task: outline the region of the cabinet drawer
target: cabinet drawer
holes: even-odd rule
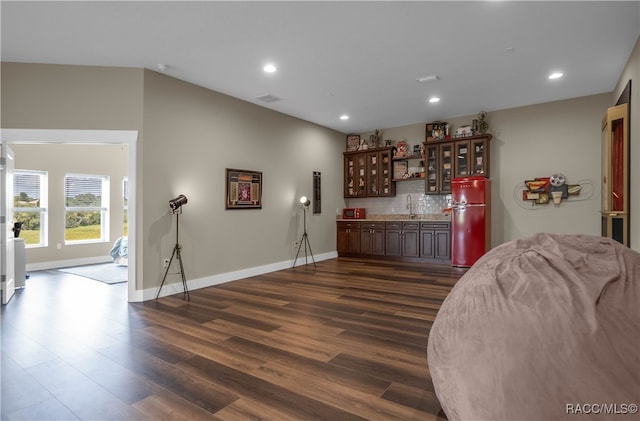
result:
[[[420,227],[421,229],[436,230],[449,230],[450,228],[450,223],[448,222],[422,222]]]
[[[360,227],[360,222],[340,221],[338,222],[337,223],[337,227],[340,229],[359,229]]]
[[[367,229],[384,230],[385,228],[385,223],[383,222],[360,222],[361,229]]]
[[[402,225],[403,230],[418,230],[420,226],[420,223],[418,222],[403,222]]]
[[[394,230],[403,228],[402,227],[402,222],[396,221],[388,221],[390,222],[386,222],[386,228],[387,230],[392,229]]]

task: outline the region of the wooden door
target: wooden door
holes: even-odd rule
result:
[[[628,150],[629,146],[628,131],[628,104],[623,104],[609,108],[603,119],[602,126],[602,193],[601,197],[602,235],[616,240],[625,245],[629,246],[629,223],[628,206],[629,186],[628,182],[629,176],[629,159]]]

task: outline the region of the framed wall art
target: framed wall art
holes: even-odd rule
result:
[[[262,206],[261,196],[262,192],[262,172],[257,171],[233,169],[226,168],[226,192],[225,209],[260,209]]]

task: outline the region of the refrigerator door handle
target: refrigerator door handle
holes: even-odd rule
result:
[[[451,207],[454,209],[460,209],[464,208],[467,204],[468,203],[464,200],[460,201],[461,202],[452,201],[452,203]]]

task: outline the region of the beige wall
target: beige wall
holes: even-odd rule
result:
[[[0,98],[2,128],[65,129],[120,129],[141,130],[143,105],[142,69],[86,66],[68,66],[37,64],[2,63],[0,76],[2,90]]]
[[[188,279],[198,278],[286,261],[294,257],[293,243],[302,236],[300,207],[296,205],[296,198],[302,194],[311,195],[313,171],[320,171],[322,178],[322,214],[309,214],[308,231],[313,252],[317,255],[335,251],[335,208],[343,208],[342,189],[342,154],[345,137],[340,133],[150,71],[145,71],[145,107],[142,152],[144,164],[142,201],[145,210],[142,224],[145,273],[145,288],[154,285],[160,276],[161,258],[170,256],[175,241],[174,220],[166,201],[180,194],[185,194],[189,201],[180,220],[183,254]],[[225,168],[261,171],[263,175],[263,209],[225,210]]]
[[[28,248],[26,252],[29,265],[36,268],[43,266],[47,267],[64,265],[64,261],[101,257],[109,261],[109,252],[115,239],[123,235],[123,221],[122,180],[127,175],[128,151],[126,145],[84,145],[44,144],[38,145],[16,144],[11,146],[15,154],[15,168],[20,169],[46,171],[48,175],[48,243],[47,247]],[[109,240],[103,243],[64,245],[64,177],[68,173],[108,176],[110,180],[110,221]]]
[[[610,105],[614,105],[628,82],[632,80],[631,97],[630,142],[630,157],[631,161],[630,170],[630,196],[629,200],[630,212],[630,246],[635,250],[640,251],[640,111],[640,38],[639,38],[622,74],[610,100]]]
[[[488,116],[489,127],[493,137],[491,141],[492,217],[492,245],[495,246],[507,241],[532,235],[538,232],[600,234],[600,124],[603,113],[609,105],[610,94],[592,96],[491,112]],[[551,175],[555,173],[564,173],[569,183],[585,183],[584,194],[578,197],[581,201],[563,202],[559,207],[552,204],[531,208],[520,200],[523,180]],[[405,138],[411,146],[422,141],[425,135],[425,123],[382,130],[383,138],[398,139]],[[475,115],[447,119],[452,131],[459,126],[470,124]],[[366,199],[351,200],[349,206],[367,206]],[[396,201],[402,209],[402,201]],[[370,133],[363,133],[368,138]]]

